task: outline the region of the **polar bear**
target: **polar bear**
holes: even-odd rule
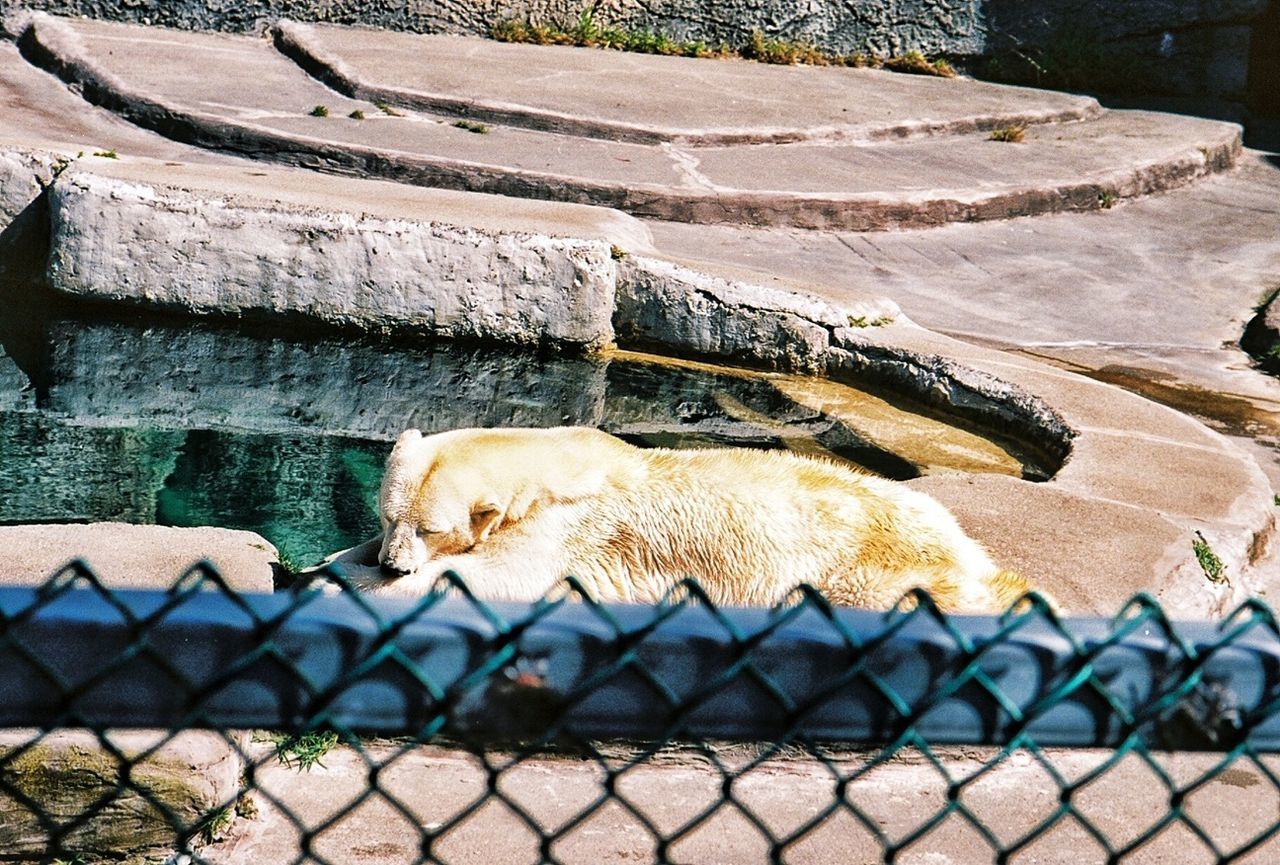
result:
[[[456,571],[480,598],[529,601],[542,597],[566,575],[575,576],[596,600],[654,603],[683,578],[695,577],[716,604],[773,605],[800,583],[810,583],[836,605],[889,609],[911,588],[925,588],[944,611],[991,612],[1005,609],[1030,589],[1025,578],[997,567],[982,547],[965,534],[945,507],[923,493],[828,460],[784,452],[740,449],[675,450],[638,448],[592,428],[514,429],[463,429],[425,436],[415,429],[402,433],[389,457],[379,500],[383,533],[378,539],[334,557],[363,589],[388,594],[425,595],[445,571]]]

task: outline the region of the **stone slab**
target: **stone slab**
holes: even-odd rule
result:
[[[180,171],[177,167],[137,164],[122,177],[77,164],[63,173],[50,192],[53,251],[49,271],[50,285],[63,293],[223,315],[300,313],[331,324],[373,329],[393,326],[438,336],[482,338],[528,345],[555,344],[596,348],[612,343],[614,264],[609,243],[493,230],[421,218],[430,200],[395,219],[350,212],[358,200],[376,200],[382,187],[363,188],[342,212],[288,201],[300,189],[290,186],[281,200],[261,204],[270,177],[257,178],[257,196],[237,197],[234,185],[246,183],[245,169]],[[218,194],[207,187],[222,177],[229,186]],[[460,206],[467,216],[479,209],[469,202]],[[156,243],[165,243],[166,256],[155,256]],[[448,220],[448,203],[435,212]]]
[[[79,824],[60,838],[61,850],[85,863],[108,862],[140,863],[159,861],[172,852],[183,836],[200,839],[200,828],[237,801],[244,761],[223,733],[204,731],[110,731],[98,734],[80,730],[7,730],[0,734],[0,774],[7,789],[19,790],[25,802],[0,792],[0,846],[8,860],[39,862],[54,848],[45,819],[56,825]],[[234,821],[234,812],[228,811],[226,828]],[[33,802],[40,813],[35,813],[26,802]]]
[[[475,119],[591,137],[651,143],[675,140],[691,145],[899,139],[917,135],[970,133],[1005,126],[1092,119],[1102,113],[1094,98],[977,82],[922,79],[878,70],[804,66],[774,68],[751,62],[705,60],[552,46],[535,48],[493,41],[281,22],[274,29],[278,45],[321,79],[352,97],[420,110],[464,115]]]
[[[927,139],[869,148],[853,144],[689,148],[666,144],[660,147],[571,137],[510,127],[494,127],[481,136],[455,126],[448,118],[416,113],[396,117],[327,89],[260,40],[222,35],[137,30],[121,25],[34,16],[20,40],[28,57],[84,89],[87,99],[110,107],[136,123],[206,147],[335,172],[376,176],[408,183],[604,205],[643,215],[682,222],[768,224],[865,230],[994,219],[1067,210],[1096,210],[1118,200],[1177,187],[1232,165],[1240,149],[1240,127],[1198,119],[1113,113],[1079,131],[1067,126],[1045,127],[1024,145],[999,145],[978,134],[941,143]],[[231,78],[250,75],[261,86],[238,93]],[[953,79],[954,100],[961,103],[972,82]],[[324,105],[326,116],[311,116],[314,107]],[[538,47],[512,46],[536,55]]]
[[[117,523],[0,525],[0,546],[7,552],[0,562],[0,586],[38,585],[75,559],[84,560],[107,588],[165,590],[174,584],[191,566],[204,559],[215,566],[229,587],[238,591],[268,593],[273,590],[277,551],[265,539],[251,532],[218,528],[181,528]]]

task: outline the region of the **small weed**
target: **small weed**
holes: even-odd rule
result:
[[[1273,502],[1275,506],[1280,507],[1280,495],[1273,495]]]
[[[618,245],[615,244],[610,247],[611,258],[616,261],[621,261],[627,257],[628,257],[629,253]]]
[[[744,58],[768,64],[789,65],[803,64],[812,65],[830,65],[827,56],[813,44],[769,38],[758,30],[753,30],[749,43],[740,52]]]
[[[1019,125],[1004,126],[993,129],[987,139],[998,142],[1015,143],[1023,142],[1027,128],[1025,124],[1017,124]]]
[[[497,41],[504,42],[521,43],[529,41],[528,27],[524,22],[513,19],[505,19],[490,23],[488,30],[489,37]]]
[[[850,327],[858,328],[879,327],[892,323],[893,319],[888,316],[882,315],[870,320],[866,315],[862,316],[848,316],[848,322]]]
[[[80,854],[75,854],[71,860],[58,858],[51,861],[51,865],[85,865],[85,861]]]
[[[1113,191],[1109,190],[1103,190],[1098,193],[1098,200],[1099,206],[1103,209],[1111,209],[1114,205],[1116,201],[1116,197]]]
[[[570,33],[576,44],[588,47],[595,46],[601,34],[601,27],[595,22],[594,7],[590,6],[583,9],[580,13],[575,27]]]
[[[452,126],[477,134],[487,134],[490,128],[484,123],[462,119],[455,122]]]
[[[105,150],[95,151],[92,155],[96,157],[111,159],[119,159],[117,152],[113,149]]]
[[[404,115],[396,110],[386,103],[381,101],[379,101],[374,103],[376,108],[384,115],[395,117],[403,117]]]
[[[309,771],[315,764],[325,768],[320,759],[338,744],[338,734],[332,731],[318,731],[301,734],[278,733],[272,736],[271,741],[275,744],[277,759],[286,767]]]
[[[252,796],[245,792],[240,796],[235,805],[235,811],[236,815],[245,819],[256,819],[259,815],[259,810]]]
[[[1207,541],[1200,532],[1196,531],[1196,537],[1192,542],[1195,555],[1199,564],[1206,576],[1211,582],[1219,584],[1227,582],[1224,564],[1212,549]]]
[[[356,120],[365,120],[365,114],[361,109],[356,109],[349,113],[348,118]]]
[[[840,57],[837,65],[845,66],[855,68],[880,68],[883,64],[883,59],[877,55],[860,52],[856,52]]]
[[[309,113],[310,116],[319,117],[329,117],[329,110],[327,106],[321,104],[313,107]]]
[[[296,576],[302,572],[306,566],[302,564],[295,558],[284,551],[277,551],[277,560],[284,571],[290,576]]]
[[[920,51],[913,50],[886,59],[883,64],[884,68],[892,71],[913,74],[919,74],[950,78],[955,77],[956,73],[954,69],[947,61],[942,59],[931,61]]]
[[[60,157],[54,161],[50,169],[51,177],[51,182],[59,177],[72,165],[75,160],[83,157],[84,154],[82,150],[74,159],[65,157]],[[37,178],[37,182],[43,187],[47,187],[48,183]]]
[[[209,815],[201,829],[201,833],[206,843],[214,843],[222,839],[234,820],[237,811],[229,806],[218,810]]]

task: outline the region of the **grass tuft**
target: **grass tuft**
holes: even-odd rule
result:
[[[317,731],[301,734],[278,733],[271,736],[271,741],[275,744],[277,759],[286,767],[309,771],[315,764],[325,768],[321,761],[322,757],[335,747],[339,740],[337,733],[330,731]]]
[[[95,151],[92,155],[96,157],[111,159],[119,159],[117,152],[113,149],[105,150]]]
[[[348,117],[352,119],[359,120],[365,120],[365,114],[361,109],[356,109],[349,113]]]
[[[784,65],[793,65],[800,64],[821,66],[830,65],[830,61],[826,54],[812,44],[766,37],[760,30],[753,30],[749,43],[738,52],[742,57],[762,63]]]
[[[1212,582],[1218,584],[1227,582],[1225,567],[1223,563],[1200,532],[1196,531],[1192,544],[1197,561],[1208,579]]]
[[[613,243],[610,248],[611,258],[616,261],[621,261],[627,257],[628,257],[629,253],[621,247]]]
[[[490,128],[484,123],[463,119],[451,124],[455,127],[477,134],[487,134]]]
[[[201,834],[206,843],[215,843],[223,838],[233,822],[236,815],[236,810],[230,807],[225,807],[214,812],[207,817],[201,829]]]
[[[1014,143],[1019,143],[1024,140],[1027,127],[1024,123],[1015,125],[1005,126],[994,128],[988,137],[988,140],[999,142]]]
[[[893,323],[893,317],[882,315],[870,320],[866,315],[862,316],[848,316],[848,323],[850,327],[858,328],[879,327]]]
[[[329,108],[325,105],[320,104],[313,107],[309,113],[310,116],[319,117],[329,117]]]
[[[900,56],[884,59],[872,53],[857,52],[845,54],[825,50],[810,42],[773,38],[756,29],[746,44],[735,48],[724,42],[711,45],[702,40],[677,40],[651,29],[633,30],[598,22],[594,5],[583,10],[572,24],[564,28],[518,19],[505,19],[489,24],[489,37],[501,42],[552,45],[569,45],[662,55],[704,58],[724,58],[733,57],[771,64],[887,68],[898,71],[952,78],[957,74],[946,60],[930,60],[920,51],[910,51]]]
[[[385,102],[379,101],[374,103],[376,108],[384,115],[395,117],[403,117],[404,115],[390,106]]]
[[[917,74],[948,78],[952,78],[956,76],[955,70],[945,59],[930,61],[921,51],[912,50],[886,59],[883,64],[884,68],[892,71],[913,74]]]

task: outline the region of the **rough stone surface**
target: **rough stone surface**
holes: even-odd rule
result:
[[[606,0],[595,5],[597,20],[638,29],[657,29],[676,38],[745,44],[753,30],[849,50],[872,50],[888,54],[910,49],[960,55],[980,53],[983,37],[979,4],[974,0],[887,0],[874,4],[843,0],[798,5],[782,0],[683,3],[672,0],[644,3],[633,0]],[[210,3],[191,0],[141,0],[134,2],[103,0],[6,0],[6,6],[192,29],[247,31],[260,29],[276,18],[287,17],[337,24],[353,24],[419,32],[486,33],[492,23],[517,16],[568,27],[576,22],[584,7],[578,0],[480,0],[464,3],[418,0],[409,2],[338,0],[293,3],[288,0],[251,0],[241,3]]]
[[[410,346],[336,338],[293,339],[178,326],[136,327],[68,322],[54,325],[50,335],[51,355],[47,411],[75,419],[82,424],[157,426],[175,429],[225,429],[349,437],[390,441],[408,426],[435,432],[454,427],[597,425],[602,417],[607,363],[598,357],[544,356],[502,348],[449,344]]]
[[[0,155],[0,233],[37,198],[44,187],[52,180],[57,157],[51,153],[42,153],[6,148]]]
[[[156,862],[174,849],[179,835],[198,834],[195,830],[237,799],[244,760],[220,733],[189,730],[173,735],[166,731],[108,731],[100,736],[86,731],[64,729],[42,735],[36,730],[11,730],[0,733],[0,774],[6,789],[16,790],[39,807],[41,813],[58,824],[70,823],[87,814],[93,815],[60,839],[63,849],[82,852],[84,862],[124,861],[128,863]],[[50,848],[50,835],[38,816],[19,799],[0,791],[0,846],[8,860],[40,861]],[[121,757],[104,747],[104,739]]]
[[[314,210],[306,212],[192,194],[179,189],[113,179],[76,167],[64,172],[50,194],[53,251],[49,274],[52,287],[63,292],[199,312],[232,315],[301,313],[330,323],[374,329],[393,325],[439,336],[484,338],[527,345],[552,344],[597,347],[610,343],[614,262],[607,244],[530,235],[489,233],[478,229]],[[155,255],[157,244],[164,244],[165,256]]]
[[[194,564],[205,559],[214,565],[231,588],[244,592],[272,592],[276,549],[255,533],[219,528],[179,528],[118,523],[0,526],[0,547],[7,551],[0,563],[0,586],[38,585],[76,558],[87,562],[103,584],[111,588],[160,590],[169,588]]]
[[[633,257],[622,262],[614,323],[621,341],[626,345],[662,347],[709,357],[748,358],[773,367],[803,371],[816,371],[824,367],[830,328],[848,325],[850,317],[867,312],[847,312],[821,301],[773,291],[745,283],[715,278],[668,262]]]

